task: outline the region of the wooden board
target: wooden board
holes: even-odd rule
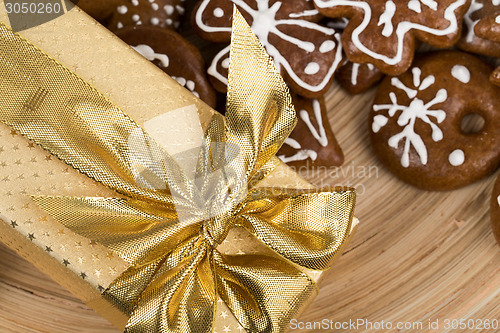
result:
[[[369,145],[367,117],[374,91],[353,98],[344,92],[335,85],[327,95],[329,119],[340,143],[345,150],[346,162],[342,168],[302,172],[303,176],[318,185],[345,185],[356,186],[359,192],[356,215],[361,221],[358,233],[344,255],[326,276],[321,286],[320,294],[299,320],[304,324],[325,320],[340,323],[365,319],[375,325],[383,320],[386,323],[422,323],[422,329],[415,327],[407,332],[427,331],[448,332],[444,327],[446,319],[500,320],[500,249],[491,233],[489,214],[489,202],[495,175],[461,190],[444,193],[429,193],[405,185],[388,173],[376,159]],[[0,244],[0,332],[53,332],[118,332],[110,324],[6,247]],[[334,330],[317,328],[291,330],[298,332],[329,332]],[[368,327],[360,326],[357,330],[339,328],[336,332],[363,332]],[[439,329],[429,330],[429,321],[440,321]],[[476,332],[494,332],[480,329]],[[468,332],[472,330],[452,330]]]

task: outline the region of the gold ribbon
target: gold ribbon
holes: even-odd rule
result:
[[[278,163],[274,156],[295,125],[296,119],[289,92],[270,59],[238,11],[234,16],[226,118],[214,116],[207,130],[196,172],[197,182],[189,178],[179,164],[140,127],[121,110],[91,86],[4,25],[0,25],[0,120],[84,174],[116,191],[122,198],[88,198],[37,196],[33,199],[55,218],[70,229],[115,251],[131,265],[102,295],[131,317],[125,332],[212,333],[217,295],[225,302],[242,326],[249,332],[283,332],[292,318],[297,315],[316,290],[316,284],[300,267],[319,270],[327,269],[350,235],[355,197],[353,189],[341,188],[321,190],[288,190],[256,187],[257,182],[267,176]],[[241,226],[274,251],[274,255],[225,255],[216,248],[227,236],[229,228]],[[134,156],[130,146],[143,147],[148,154]],[[228,162],[227,151],[239,149]]]

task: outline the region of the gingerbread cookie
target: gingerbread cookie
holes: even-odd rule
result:
[[[336,75],[336,79],[347,92],[353,95],[363,93],[381,81],[385,75],[371,63],[363,64],[353,63],[348,61],[338,69]]]
[[[497,44],[500,44],[500,10],[484,18],[477,23],[474,29],[475,34],[482,38],[490,41]],[[490,81],[496,85],[500,87],[500,66],[490,75]]]
[[[329,167],[342,165],[344,160],[344,155],[333,133],[327,117],[325,104],[323,98],[317,99],[309,99],[300,97],[296,95],[293,98],[298,120],[296,127],[277,154],[280,159],[289,165],[296,168],[307,167]]]
[[[111,30],[115,31],[124,27],[140,25],[148,25],[166,28],[177,29],[180,25],[180,21],[185,11],[184,4],[185,0],[108,0],[104,1],[100,0],[80,0],[78,6]]]
[[[469,7],[471,0],[446,0],[440,1],[426,0],[395,1],[391,0],[313,0],[322,15],[330,17],[346,17],[350,19],[348,24],[342,35],[342,42],[348,59],[356,63],[372,63],[383,72],[390,75],[398,75],[404,73],[412,64],[417,39],[437,47],[449,47],[456,43],[460,37],[461,33],[462,20]]]
[[[500,10],[497,10],[496,12],[484,18],[479,22],[475,26],[474,30],[477,35],[485,39],[496,42],[500,43]]]
[[[117,31],[117,36],[127,43],[146,58],[151,61],[182,85],[210,106],[215,108],[215,92],[211,86],[206,75],[206,69],[204,61],[198,49],[174,31],[150,26],[141,26],[125,28]]]
[[[450,190],[462,187],[491,174],[500,164],[500,88],[489,83],[488,78],[492,68],[473,55],[456,51],[441,51],[420,56],[409,72],[397,77],[386,77],[379,87],[369,119],[372,146],[380,161],[397,177],[410,184],[426,190]],[[474,114],[484,119],[484,126],[473,133],[463,128],[464,118]]]
[[[496,182],[495,186],[493,190],[493,194],[491,200],[491,206],[490,210],[493,233],[494,234],[496,238],[498,243],[500,244],[500,177],[499,177]]]
[[[500,57],[500,43],[494,42],[490,40],[482,38],[476,35],[474,31],[476,25],[493,13],[500,11],[500,0],[472,0],[471,5],[463,20],[464,23],[462,36],[457,44],[457,47],[466,51],[483,55],[495,57]]]
[[[335,71],[342,61],[343,57],[340,42],[340,35],[335,30],[316,23],[321,18],[311,1],[305,0],[282,1],[271,0],[201,0],[193,11],[192,20],[194,28],[202,38],[216,42],[230,43],[231,22],[233,7],[235,3],[274,61],[287,83],[294,92],[305,97],[316,98],[324,95],[331,85]],[[209,73],[217,82],[220,91],[226,84],[229,53],[229,45],[214,57]]]

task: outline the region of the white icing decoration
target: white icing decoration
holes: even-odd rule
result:
[[[227,77],[221,74],[217,70],[217,65],[222,58],[225,58],[222,62],[221,66],[226,69],[228,68],[229,68],[229,57],[230,45],[228,45],[228,46],[219,52],[213,59],[211,64],[207,70],[207,73],[226,85],[228,84],[228,80]],[[227,68],[225,66],[225,64],[227,64]]]
[[[296,154],[289,157],[287,157],[283,155],[277,156],[285,163],[287,163],[295,161],[302,161],[308,159],[312,159],[310,160],[315,161],[317,158],[317,153],[314,151],[310,149],[300,149],[302,148],[300,144],[295,140],[291,138],[287,138],[284,143],[290,146],[295,149],[299,150]]]
[[[138,22],[140,20],[140,16],[138,14],[134,14],[132,17],[132,19],[134,22]]]
[[[187,80],[183,77],[175,77],[175,79],[180,85],[185,86],[187,82]]]
[[[149,61],[158,60],[161,62],[162,67],[166,67],[165,68],[169,66],[169,60],[168,55],[155,53],[155,51],[148,45],[142,44],[140,44],[136,46],[131,46],[132,48],[143,56]]]
[[[436,36],[444,36],[457,31],[460,23],[454,13],[459,8],[467,3],[467,0],[458,0],[448,6],[444,13],[444,18],[450,23],[448,27],[443,29],[435,29],[416,23],[406,21],[400,22],[394,30],[397,37],[397,51],[395,56],[391,57],[374,52],[362,43],[359,38],[361,34],[368,26],[371,20],[372,12],[370,5],[366,2],[349,0],[314,0],[316,6],[320,8],[328,8],[340,6],[350,6],[360,8],[364,11],[364,18],[361,24],[355,28],[352,34],[352,42],[360,51],[375,59],[379,59],[389,65],[394,65],[402,62],[403,52],[403,41],[407,32],[413,29],[423,31]],[[420,0],[423,4],[430,5],[435,1],[428,0],[424,1]]]
[[[469,83],[471,78],[471,74],[467,67],[460,65],[455,65],[452,69],[451,73],[453,77],[465,84]]]
[[[325,41],[321,44],[320,49],[319,49],[321,53],[326,53],[331,51],[336,47],[336,43],[335,42],[331,40],[326,40],[328,41]]]
[[[361,64],[357,63],[353,63],[353,65],[351,73],[351,81],[352,85],[357,85],[358,81],[359,71]],[[366,64],[369,70],[374,70],[375,68],[376,67],[372,64],[368,63]]]
[[[137,0],[131,0],[131,2],[133,5],[134,6],[138,6],[139,5],[139,1]]]
[[[120,29],[124,27],[123,23],[122,22],[118,22],[117,24],[117,28]]]
[[[449,163],[453,166],[458,166],[462,165],[465,161],[465,155],[463,151],[464,150],[456,149],[449,155]]]
[[[127,13],[128,11],[128,7],[124,5],[120,6],[117,7],[117,11],[119,14],[123,14],[122,15]]]
[[[181,5],[176,5],[175,7],[178,13],[182,15],[182,13],[183,15],[185,11],[184,7],[180,6]]]
[[[220,8],[219,7],[214,9],[213,14],[215,17],[220,18],[224,16],[224,11]]]
[[[298,150],[302,148],[299,142],[292,138],[287,138],[288,141],[285,141],[285,145],[286,144],[293,148]]]
[[[278,70],[284,69],[292,80],[302,88],[312,92],[318,92],[324,89],[331,81],[335,71],[342,60],[342,49],[340,41],[340,35],[333,29],[322,26],[316,23],[307,21],[302,19],[292,19],[292,14],[286,19],[276,19],[276,15],[282,4],[281,1],[274,2],[271,7],[268,0],[257,0],[258,9],[254,9],[247,4],[242,0],[232,0],[232,2],[238,6],[240,10],[249,14],[252,18],[252,29],[266,49],[268,53],[273,59]],[[309,29],[319,32],[332,37],[335,41],[337,48],[335,55],[331,55],[332,62],[322,81],[316,85],[312,85],[303,81],[293,70],[290,64],[283,54],[272,44],[269,41],[269,35],[272,34],[294,45],[299,49],[309,53],[315,51],[316,47],[312,42],[300,40],[292,36],[287,35],[277,28],[281,25],[294,26],[298,28]],[[195,20],[198,27],[206,32],[231,32],[231,27],[214,27],[206,25],[202,20],[202,16],[211,0],[203,0],[195,14]],[[227,78],[216,71],[217,67],[217,62],[227,56],[229,48],[225,48],[220,53],[216,55],[208,71],[209,74],[223,83],[227,85]]]
[[[500,207],[500,194],[497,198],[497,202]]]
[[[382,127],[383,127],[387,124],[388,120],[388,119],[386,116],[382,115],[376,115],[373,120],[372,129],[372,130],[374,133],[378,133]]]
[[[351,81],[352,85],[357,85],[357,81],[359,73],[360,64],[356,63],[353,63],[353,65],[351,75]]]
[[[195,91],[195,84],[194,82],[190,80],[186,80],[186,78],[182,77],[171,76],[172,78],[173,79],[177,81],[180,85],[186,88],[194,95],[199,98],[200,97],[198,92]]]
[[[314,138],[318,141],[321,146],[326,147],[328,144],[328,140],[324,126],[322,117],[321,112],[321,107],[319,101],[313,98],[312,103],[314,115],[318,124],[319,129],[319,133],[313,125],[311,121],[308,113],[306,110],[302,110],[299,112],[300,118],[304,121]]]
[[[173,20],[169,18],[170,19],[166,19],[165,22],[167,25],[172,25],[173,24]]]
[[[312,103],[314,115],[318,124],[318,129],[315,128],[310,119],[309,114],[306,110],[300,110],[299,115],[300,119],[305,123],[312,135],[318,142],[322,147],[326,147],[328,144],[328,137],[327,137],[321,113],[321,107],[319,101],[313,98]],[[299,142],[291,138],[287,138],[284,143],[297,150],[297,153],[291,156],[287,157],[283,156],[284,155],[278,157],[285,163],[295,161],[300,161],[308,159],[315,161],[317,158],[317,154],[314,150],[308,149],[303,149]]]
[[[498,24],[500,24],[500,15],[496,17],[495,22]]]
[[[409,155],[410,147],[413,146],[420,158],[421,163],[426,165],[428,161],[427,149],[420,135],[416,133],[414,128],[417,119],[419,119],[431,127],[433,141],[437,142],[443,140],[443,134],[441,130],[429,117],[435,118],[438,124],[443,122],[446,117],[446,113],[442,110],[431,110],[430,108],[437,104],[444,102],[447,98],[448,94],[445,89],[440,89],[432,100],[426,103],[420,99],[416,97],[418,91],[422,91],[434,84],[435,80],[434,76],[429,76],[421,81],[421,70],[415,67],[412,71],[415,90],[406,86],[397,78],[393,78],[392,83],[396,88],[403,90],[412,101],[409,106],[399,105],[396,94],[392,91],[389,95],[392,104],[382,105],[374,105],[373,108],[375,112],[382,110],[388,110],[389,117],[394,117],[398,111],[402,111],[398,118],[397,123],[400,127],[404,127],[401,132],[389,138],[388,145],[396,150],[401,140],[405,140],[403,153],[401,159],[401,163],[404,168],[409,167]],[[372,125],[372,129],[375,133],[385,126],[383,119],[374,117],[374,121]]]
[[[156,3],[152,3],[151,6],[152,9],[156,11],[159,9],[159,5]]]
[[[195,89],[195,83],[191,80],[187,80],[186,85],[187,88],[192,91]]]
[[[495,5],[495,6],[500,5],[500,0],[492,0],[492,4]]]
[[[464,20],[463,18],[464,23],[467,27],[467,33],[465,37],[466,42],[471,43],[476,35],[475,36],[474,29],[475,25],[479,22],[479,18],[478,20],[474,20],[472,19],[472,15],[479,10],[485,6],[481,3],[479,3],[475,0],[473,0],[469,9],[464,16]]]
[[[170,5],[166,5],[165,4],[164,9],[167,15],[171,15],[173,14],[175,10],[174,6]]]
[[[288,16],[291,18],[296,18],[308,16],[313,16],[319,14],[319,11],[315,9],[313,10],[307,10],[301,13],[292,13]]]
[[[310,62],[306,67],[304,71],[306,74],[311,75],[317,74],[319,72],[320,68],[319,64],[315,62]]]
[[[382,35],[388,37],[392,35],[394,29],[393,25],[392,20],[396,11],[396,6],[393,1],[387,1],[385,5],[385,9],[384,13],[380,16],[378,24],[379,26],[384,25],[383,32],[382,30]]]
[[[415,11],[417,13],[421,13],[421,6],[419,1],[417,0],[410,0],[408,3],[408,8],[411,10]]]
[[[150,19],[150,23],[153,25],[158,25],[159,23],[159,19],[155,17],[154,17]]]

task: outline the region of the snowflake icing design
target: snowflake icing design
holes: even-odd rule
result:
[[[288,13],[286,18],[279,18],[279,11],[282,10],[283,1],[277,1],[273,3],[269,0],[254,0],[257,6],[255,10],[244,0],[229,0],[234,4],[238,6],[241,11],[246,13],[252,18],[251,27],[268,53],[273,59],[278,70],[285,70],[292,81],[302,89],[315,93],[319,93],[327,88],[332,81],[333,76],[337,68],[343,59],[340,35],[336,30],[307,20],[307,18],[320,13],[315,9],[306,10],[302,12]],[[227,76],[217,70],[217,64],[221,62],[222,68],[227,69],[229,64],[228,60],[230,47],[228,45],[215,56],[207,72],[222,83],[227,85]],[[221,5],[225,3],[224,1],[208,0],[203,0],[195,15],[196,22],[199,28],[207,32],[230,32],[232,27],[222,27],[208,26],[203,20],[204,13],[208,12],[207,7],[212,1]],[[283,32],[281,27],[293,27],[298,30],[309,30],[312,36],[322,35],[320,42],[313,40],[303,40]],[[311,61],[303,64],[305,68],[297,68],[291,63],[291,59],[311,59]],[[290,44],[295,46],[292,52],[285,53],[286,49],[283,49],[283,44]],[[218,6],[211,15],[218,16],[222,15],[223,10]],[[317,74],[321,74],[321,81],[313,83],[310,79]],[[279,38],[278,45],[270,41],[271,34]],[[322,73],[321,66],[325,66],[326,72]],[[327,59],[327,65],[319,65]],[[313,59],[307,57],[312,54]]]
[[[409,167],[410,161],[409,155],[411,146],[413,146],[420,158],[421,164],[426,165],[428,161],[427,150],[425,144],[420,135],[415,132],[415,124],[418,119],[429,125],[432,130],[432,138],[434,142],[440,142],[443,138],[443,133],[437,124],[442,123],[446,117],[445,111],[441,110],[431,110],[432,107],[445,101],[448,96],[446,89],[440,89],[432,100],[426,103],[417,97],[419,91],[424,91],[435,83],[435,78],[432,74],[422,80],[421,77],[421,70],[416,67],[412,69],[413,79],[413,83],[416,89],[413,89],[403,84],[400,79],[394,77],[391,82],[393,86],[405,92],[411,102],[409,106],[399,104],[395,92],[389,94],[392,104],[378,105],[372,106],[375,112],[382,110],[388,110],[388,116],[392,118],[401,110],[397,123],[400,127],[404,127],[401,132],[391,137],[388,142],[390,147],[397,149],[401,141],[404,140],[404,148],[401,160],[402,167]],[[389,118],[383,115],[376,115],[373,120],[372,129],[376,133],[388,123]],[[438,123],[435,123],[432,118]]]

